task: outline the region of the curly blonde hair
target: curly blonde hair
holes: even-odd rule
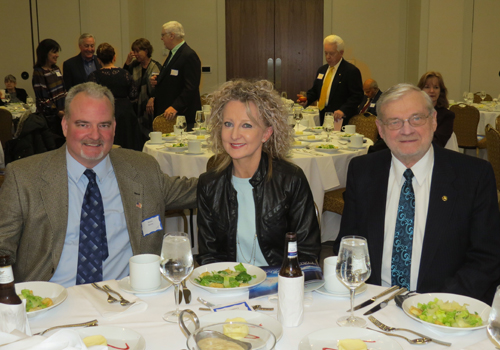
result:
[[[273,132],[269,139],[263,144],[263,151],[268,155],[269,159],[285,159],[293,141],[292,130],[288,124],[288,112],[279,95],[273,88],[273,84],[267,80],[249,81],[241,79],[226,82],[216,91],[209,96],[210,104],[212,109],[210,116],[207,121],[208,130],[210,130],[210,136],[211,148],[216,157],[216,171],[222,171],[230,164],[232,160],[229,154],[224,149],[221,136],[223,123],[223,114],[225,106],[231,101],[239,101],[245,104],[249,118],[265,128],[272,127]],[[257,108],[259,115],[255,116],[251,115],[249,104],[251,101]],[[271,175],[271,166],[268,173]]]

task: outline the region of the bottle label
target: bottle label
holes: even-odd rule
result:
[[[289,242],[288,245],[288,258],[297,258],[297,242],[295,241],[293,242]]]
[[[0,267],[0,284],[5,284],[10,283],[14,281],[14,277],[12,269],[12,266],[9,265],[9,266]]]

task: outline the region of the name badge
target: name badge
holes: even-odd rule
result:
[[[324,75],[325,74],[319,73],[317,77],[317,79],[323,79]]]
[[[171,74],[170,75],[174,76],[178,76],[178,70],[174,69],[171,69]]]
[[[150,234],[164,229],[163,228],[159,215],[155,216],[151,217],[142,221],[141,226],[142,224],[142,233],[144,237],[149,235]]]
[[[370,108],[374,108],[375,107],[375,103],[370,103]]]
[[[62,77],[62,73],[61,75],[60,71],[56,71],[56,75],[59,77]]]

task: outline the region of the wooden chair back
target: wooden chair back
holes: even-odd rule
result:
[[[480,114],[477,108],[468,105],[462,104],[454,105],[449,109],[455,113],[454,127],[454,131],[456,135],[457,139],[458,146],[462,148],[467,148],[469,149],[477,147],[477,127],[479,122]]]
[[[371,114],[367,116],[361,114],[352,117],[349,121],[349,125],[356,125],[356,132],[362,134],[366,137],[370,139],[375,143],[378,138],[378,130],[375,122],[377,117]]]
[[[483,101],[480,96],[479,97],[480,92],[476,92],[474,95],[473,103],[481,103]],[[488,94],[486,94],[484,101],[492,101],[492,96]]]
[[[176,122],[175,118],[173,119],[168,120],[163,116],[161,115],[154,118],[153,123],[153,131],[160,131],[163,133],[170,133],[174,131],[174,126]]]
[[[7,141],[11,140],[13,135],[12,134],[12,125],[13,125],[11,112],[6,109],[2,108],[0,108],[0,137],[1,145],[5,150],[5,148]]]
[[[500,132],[500,114],[498,117],[497,115],[495,126],[496,130]]]

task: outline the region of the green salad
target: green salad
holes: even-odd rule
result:
[[[326,149],[338,149],[338,147],[334,145],[330,144],[322,144],[318,146],[315,148]]]
[[[205,272],[199,275],[200,276],[194,280],[202,286],[217,288],[232,288],[248,286],[252,278],[256,278],[256,275],[252,275],[248,274],[246,269],[241,262],[240,264],[234,266],[234,271],[228,268],[224,270],[219,271]]]
[[[409,309],[411,313],[423,321],[443,326],[463,328],[477,327],[483,324],[481,317],[476,313],[473,314],[468,311],[466,307],[468,304],[461,305],[455,301],[451,302],[444,302],[436,297],[433,302],[432,300],[426,304],[418,303],[418,308],[413,306]]]
[[[188,145],[184,143],[176,143],[171,146],[172,147],[185,147]]]
[[[31,290],[27,289],[23,289],[19,295],[20,299],[26,299],[26,310],[27,312],[39,310],[44,309],[48,307],[53,305],[53,303],[52,299],[48,298],[43,298],[39,296],[35,296]]]

